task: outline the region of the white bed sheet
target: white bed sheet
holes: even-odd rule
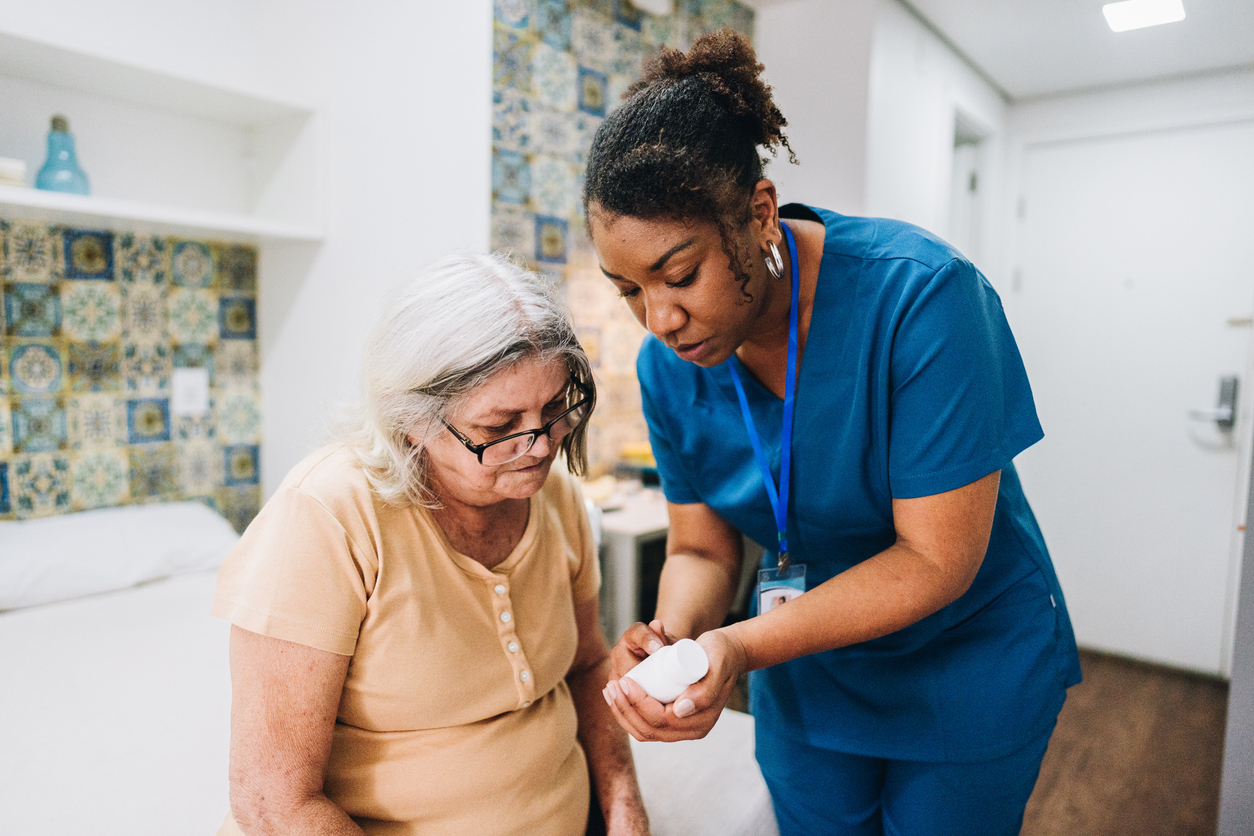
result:
[[[6,722],[0,737],[0,834],[123,836],[211,836],[228,810],[229,685],[228,624],[209,615],[217,571],[210,570],[157,581],[139,587],[0,614],[0,717]],[[705,740],[671,744],[632,742],[654,836],[774,836],[778,834],[767,790],[753,756],[753,719],[728,710]]]
[[[0,737],[0,834],[94,834],[98,836],[174,836],[215,833],[228,808],[229,707],[228,624],[209,615],[216,575],[214,569],[157,581],[139,587],[0,614],[0,714],[6,726]]]

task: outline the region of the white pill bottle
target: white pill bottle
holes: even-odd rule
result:
[[[692,639],[681,639],[674,644],[662,647],[625,674],[639,684],[649,696],[664,704],[670,704],[690,685],[705,676],[709,668],[708,658],[702,647]]]

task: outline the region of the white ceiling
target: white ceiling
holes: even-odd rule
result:
[[[1180,22],[1115,34],[1108,27],[1100,7],[1110,0],[901,0],[1014,100],[1064,92],[1236,68],[1254,68],[1254,0],[1183,0],[1187,18]],[[763,6],[788,0],[749,0],[754,5]]]

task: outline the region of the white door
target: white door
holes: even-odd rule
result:
[[[1232,631],[1231,598],[1245,468],[1254,380],[1247,373],[1254,295],[1254,125],[1246,123],[1034,146],[1026,150],[1015,284],[1009,307],[1046,436],[1018,459],[1027,494],[1037,514],[1058,571],[1081,645],[1226,676]],[[1221,375],[1240,375],[1239,422],[1226,434],[1212,421],[1190,418],[1190,410],[1215,408]]]

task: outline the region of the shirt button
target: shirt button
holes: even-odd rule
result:
[[[494,587],[494,591],[498,594],[503,594],[507,591],[505,585],[501,584],[498,584]]]
[[[518,642],[510,641],[507,646],[509,652],[513,653],[517,652],[518,648]]]
[[[500,620],[505,623],[510,622],[512,618],[511,613],[507,611],[500,614]]]
[[[525,670],[520,673],[520,677],[521,681],[525,682],[529,681],[530,677],[530,672]]]

